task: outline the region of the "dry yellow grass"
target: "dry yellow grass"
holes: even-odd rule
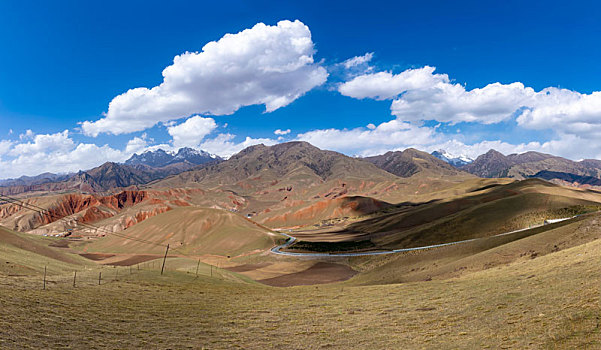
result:
[[[516,262],[446,280],[385,285],[353,286],[353,280],[335,285],[285,288],[273,288],[240,281],[233,277],[226,280],[204,276],[193,278],[193,262],[178,261],[178,271],[169,270],[163,278],[155,271],[142,270],[101,286],[86,285],[73,289],[66,281],[45,291],[23,282],[0,287],[0,348],[212,348],[249,348],[254,349],[277,348],[305,349],[310,348],[568,348],[601,348],[599,295],[601,279],[601,239],[591,242],[533,259],[521,259]]]
[[[223,210],[206,208],[190,207],[183,207],[174,209],[146,220],[122,232],[122,234],[137,240],[126,239],[121,237],[109,235],[83,247],[86,252],[132,253],[139,254],[163,254],[167,244],[185,254],[213,254],[225,256],[232,256],[271,248],[280,240],[282,236],[250,221],[238,214]],[[157,242],[157,245],[149,244],[143,241]]]

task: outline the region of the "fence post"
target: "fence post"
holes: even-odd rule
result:
[[[198,273],[200,261],[200,260],[199,258],[196,270],[196,277],[198,277]]]
[[[101,285],[101,272],[99,272],[98,286],[99,285]]]
[[[73,287],[76,287],[76,276],[77,272],[75,270],[74,274],[73,285]]]
[[[165,267],[165,263],[169,248],[169,244],[167,244],[166,250],[162,266],[161,271],[161,275],[163,275],[163,271]]]
[[[45,291],[46,287],[46,280],[47,266],[45,266],[44,271],[43,284],[43,288]]]

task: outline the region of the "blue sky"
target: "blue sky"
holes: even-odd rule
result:
[[[160,147],[168,149],[189,145],[226,156],[256,142],[272,143],[300,139],[351,155],[369,155],[413,146],[428,151],[440,148],[474,157],[494,147],[505,153],[536,150],[574,158],[601,158],[601,96],[595,92],[601,90],[601,6],[597,2],[511,1],[330,2],[192,1],[112,1],[92,2],[70,1],[2,1],[0,11],[0,178],[37,174],[44,171],[63,172],[89,168],[107,161],[122,161],[134,152]],[[127,90],[143,87],[150,89],[163,83],[162,70],[174,64],[174,56],[192,53],[175,65],[165,88],[134,97]],[[245,30],[249,35],[241,35],[210,50],[202,51],[205,44]],[[247,41],[253,48],[236,53]],[[109,110],[109,103],[121,95],[122,99]],[[305,46],[289,46],[302,39]],[[291,132],[276,136],[275,129]],[[247,68],[245,62],[260,62]],[[237,93],[248,86],[252,91]],[[277,24],[286,19],[290,25]]]

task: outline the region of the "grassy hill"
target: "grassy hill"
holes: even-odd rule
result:
[[[537,179],[530,179],[506,184],[491,184],[472,190],[466,194],[453,197],[446,200],[437,200],[424,203],[407,203],[398,205],[369,216],[362,220],[358,220],[339,230],[339,234],[345,234],[352,238],[354,233],[361,240],[369,239],[373,244],[366,246],[370,249],[391,249],[404,248],[451,242],[473,238],[490,236],[543,223],[545,219],[562,218],[601,209],[601,193],[578,190],[562,187]],[[303,236],[303,240],[311,241],[310,237]],[[316,237],[325,232],[317,232]]]
[[[212,254],[226,256],[233,256],[256,251],[269,249],[275,245],[277,241],[282,240],[282,236],[245,218],[238,214],[218,209],[187,207],[174,209],[162,214],[150,218],[121,232],[134,240],[127,239],[110,234],[84,247],[86,252],[99,252],[141,254],[164,254],[166,244],[170,244],[173,254],[177,256],[178,252],[186,254]],[[156,243],[156,245],[138,241],[144,240]]]
[[[339,349],[358,348],[597,348],[601,345],[598,318],[601,313],[598,287],[601,280],[597,262],[601,260],[601,239],[591,241],[533,257],[529,255],[482,270],[470,271],[455,278],[381,285],[377,280],[379,276],[367,273],[364,280],[360,275],[346,282],[332,285],[277,288],[203,276],[198,278],[185,270],[169,271],[162,277],[155,271],[143,271],[122,277],[101,286],[88,285],[76,288],[57,286],[46,291],[0,284],[0,348],[42,347],[46,348],[145,347],[186,348],[305,348],[310,347]],[[588,230],[588,237],[601,234],[600,218],[593,218],[579,230],[580,221],[553,234],[558,238],[569,231],[577,231],[568,240]],[[510,250],[490,250],[489,256],[502,256]],[[387,279],[397,271],[379,267]],[[524,247],[536,243],[533,235]]]
[[[76,255],[70,254],[60,249],[48,246],[56,242],[56,239],[34,236],[16,232],[0,226],[0,275],[13,275],[17,276],[42,274],[45,266],[48,266],[48,273],[54,273],[61,272],[65,269],[71,269],[91,264],[84,259]]]

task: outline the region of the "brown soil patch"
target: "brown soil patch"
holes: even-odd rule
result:
[[[332,263],[320,262],[303,271],[295,273],[283,275],[278,277],[260,280],[258,282],[271,286],[284,287],[303,285],[323,284],[344,281],[349,279],[354,276],[357,272],[345,265]]]
[[[58,241],[50,243],[49,245],[50,247],[65,248],[69,248],[69,242],[66,240],[58,240]]]
[[[153,260],[158,258],[158,256],[154,255],[134,255],[123,260],[107,263],[107,265],[118,266],[129,266],[134,265],[148,261]]]
[[[259,263],[255,264],[248,264],[231,267],[225,268],[228,270],[234,272],[238,272],[238,273],[251,271],[259,269],[271,265],[268,263]]]
[[[94,253],[83,253],[79,255],[90,260],[97,261],[101,261],[115,256],[114,254]]]

